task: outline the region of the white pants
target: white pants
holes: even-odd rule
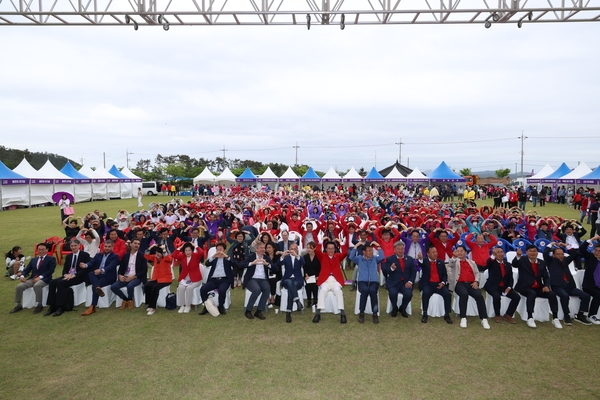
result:
[[[202,284],[202,280],[197,282],[186,285],[179,284],[177,288],[177,306],[191,306],[192,301],[193,297],[193,291]]]
[[[140,196],[138,196],[138,207],[142,207],[143,205],[142,201],[142,197]]]
[[[339,283],[333,276],[329,276],[329,278],[319,287],[317,308],[320,310],[325,310],[325,299],[328,293],[332,291],[336,297],[339,311],[344,309],[344,301],[343,296],[342,287]]]

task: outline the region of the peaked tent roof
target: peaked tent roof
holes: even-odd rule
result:
[[[288,167],[286,171],[284,173],[279,179],[280,182],[296,182],[300,179],[297,174],[293,171],[291,167]]]
[[[585,162],[581,162],[578,166],[569,173],[560,178],[559,181],[560,183],[569,184],[575,184],[577,179],[582,177],[592,172]]]
[[[236,182],[256,182],[257,178],[255,174],[251,171],[249,167],[246,167],[246,168],[242,174],[236,178]]]
[[[352,167],[351,168],[343,177],[343,181],[352,183],[353,182],[362,183],[364,179],[355,169],[356,168]]]
[[[48,159],[44,165],[38,171],[45,176],[54,179],[56,184],[70,184],[74,183],[73,179],[59,171]]]
[[[142,178],[136,175],[130,170],[126,167],[124,167],[120,172],[124,175],[130,178],[134,182],[142,182]]]
[[[372,167],[372,168],[365,178],[366,183],[367,182],[385,182],[385,180],[383,176],[374,168],[376,167]]]
[[[548,164],[546,164],[538,173],[529,178],[526,178],[526,182],[529,183],[539,183],[540,179],[544,178],[554,172],[554,169]]]
[[[23,160],[12,170],[16,173],[28,178],[31,178],[37,181],[40,178],[48,178],[31,166],[31,164],[24,157]],[[31,183],[37,183],[36,181]],[[51,183],[53,182],[48,182]]]
[[[60,172],[74,179],[76,183],[89,183],[91,182],[90,178],[81,173],[74,168],[72,164],[68,161],[67,162],[64,167],[60,170]],[[84,180],[88,182],[81,182],[81,180]]]
[[[429,180],[432,182],[465,182],[466,179],[457,174],[450,169],[443,160],[440,165],[429,174]]]
[[[330,167],[330,168],[322,178],[323,183],[324,182],[340,182],[343,180],[342,179],[338,173],[332,168],[334,167]]]
[[[388,182],[404,182],[406,181],[406,177],[400,173],[398,169],[394,166],[394,167],[388,174],[384,179]],[[415,171],[414,169],[413,172]]]
[[[396,162],[392,165],[385,168],[381,170],[379,170],[379,172],[382,176],[387,178],[387,177],[393,170],[395,168],[404,176],[406,176],[410,174],[413,170],[407,167],[402,165],[396,159]]]
[[[564,163],[562,163],[559,168],[552,173],[541,179],[540,178],[540,183],[556,183],[557,179],[570,173],[571,169]]]
[[[418,168],[415,168],[407,177],[408,182],[409,181],[416,182],[428,182],[429,178],[422,173]]]
[[[236,177],[231,171],[227,166],[224,171],[214,179],[218,183],[227,183],[227,182],[231,183],[235,183],[236,181]]]
[[[258,181],[261,182],[277,182],[278,178],[275,174],[271,169],[269,166],[266,171],[258,177]]]
[[[131,182],[131,178],[127,176],[120,171],[118,169],[114,164],[108,171],[108,172],[116,177],[121,179],[127,182]]]
[[[119,178],[110,173],[105,169],[102,167],[96,167],[95,171],[97,175],[103,178],[107,179],[107,181],[113,183],[117,183],[119,182]]]
[[[309,181],[313,182],[316,181],[320,181],[321,179],[315,172],[312,167],[309,167],[309,168],[306,172],[301,178],[302,181]]]
[[[0,178],[2,181],[2,185],[21,184],[29,184],[29,179],[9,169],[5,164],[0,161]]]
[[[588,174],[583,176],[575,181],[578,184],[590,184],[594,185],[600,183],[600,166],[597,167],[597,168]]]
[[[192,179],[194,184],[200,183],[199,184],[205,183],[210,184],[214,184],[216,179],[215,175],[207,168],[209,167],[205,167],[199,175]]]
[[[98,169],[94,170],[92,170],[90,166],[85,165],[80,168],[79,172],[87,176],[92,179],[93,183],[107,183],[108,181],[105,176],[98,171]]]

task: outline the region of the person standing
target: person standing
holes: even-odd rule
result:
[[[585,272],[582,286],[584,291],[590,295],[592,299],[589,311],[589,318],[594,325],[600,325],[600,319],[597,318],[598,310],[600,306],[600,244],[595,244],[592,253],[588,252],[587,250],[583,253],[585,258]],[[595,241],[600,240],[600,235],[595,235],[586,242],[591,244]]]
[[[138,207],[143,207],[143,203],[142,201],[143,197],[143,193],[141,188],[139,186],[138,188],[137,197],[138,203]]]
[[[65,214],[65,208],[70,207],[70,201],[67,197],[64,193],[58,203],[59,209],[60,207],[61,218],[61,222],[65,220],[69,215]]]

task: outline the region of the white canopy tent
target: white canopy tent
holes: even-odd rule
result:
[[[281,177],[279,177],[279,182],[282,183],[287,183],[291,184],[292,183],[298,185],[300,179],[297,174],[293,171],[291,167],[288,167],[287,169]]]
[[[42,175],[53,179],[54,183],[54,189],[52,193],[62,191],[70,193],[75,197],[75,180],[59,171],[48,159],[47,162],[41,167],[39,171]]]
[[[546,164],[538,173],[532,176],[533,177],[526,178],[526,185],[530,184],[531,183],[540,183],[540,180],[546,177],[554,172],[554,169],[548,164]]]
[[[22,206],[26,206],[28,205],[25,194],[28,193],[29,181],[30,180],[14,172],[7,167],[0,161],[0,201],[1,205],[0,210],[4,210],[4,207]]]
[[[194,178],[193,179],[193,183],[196,184],[209,184],[214,185],[216,180],[216,178],[214,174],[207,168],[209,167],[205,167],[199,175]]]
[[[52,203],[52,195],[54,192],[54,181],[31,166],[31,164],[24,158],[18,166],[13,169],[14,172],[24,177],[29,179],[29,185],[23,195],[27,200],[26,201],[27,205],[30,206],[48,203]],[[26,189],[24,185],[22,189]]]
[[[277,184],[279,179],[275,173],[268,167],[266,171],[258,177],[258,182],[262,184],[264,183],[267,184],[275,184],[270,186],[272,190]]]
[[[356,170],[353,166],[352,166],[350,170],[343,176],[343,182],[345,186],[351,186],[356,183],[360,184],[364,183],[364,179]]]
[[[575,184],[576,180],[592,172],[591,168],[589,168],[585,162],[581,162],[579,165],[566,175],[558,179],[558,184]]]
[[[92,179],[92,200],[108,200],[107,187],[107,179],[98,174],[88,166],[84,166],[78,171],[82,174]]]
[[[330,167],[330,168],[326,173],[321,179],[322,184],[329,183],[338,183],[342,182],[342,179],[339,174],[335,171],[333,167]]]
[[[412,182],[429,182],[429,178],[425,175],[417,168],[415,168],[406,178],[407,181]]]
[[[236,177],[231,171],[228,166],[220,175],[218,175],[215,179],[215,183],[217,184],[230,186],[236,182]]]
[[[131,180],[132,191],[132,195],[133,197],[137,197],[137,190],[142,187],[142,178],[136,175],[130,170],[126,167],[125,167],[119,172],[125,176],[129,177]]]
[[[394,165],[394,167],[390,172],[385,178],[386,183],[393,183],[406,182],[408,178],[401,174],[399,170]],[[419,168],[414,168],[416,169],[412,172],[417,171],[417,173],[422,175],[418,169]]]
[[[95,172],[100,176],[107,180],[107,188],[108,198],[121,198],[121,192],[120,181],[117,177],[110,173],[102,167],[97,167]]]

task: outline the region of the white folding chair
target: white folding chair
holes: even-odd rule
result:
[[[22,303],[22,307],[27,309],[36,307],[37,303],[35,297],[35,293],[33,287],[26,289],[23,293]],[[45,306],[47,305],[47,299],[49,291],[49,286],[45,286],[42,291],[42,305]]]
[[[355,314],[359,314],[360,312],[359,307],[360,309],[360,292],[357,288],[356,292],[355,309]],[[368,295],[365,310],[365,314],[373,314],[370,295],[369,297]],[[378,308],[379,310],[379,293],[377,293]],[[380,316],[380,311],[376,314]]]
[[[389,297],[390,296],[387,296],[387,300],[386,313],[389,314],[392,312],[393,308],[392,303]],[[412,299],[407,305],[406,310],[407,315],[412,315]],[[399,295],[398,293],[397,307],[400,308],[403,299],[403,295],[400,293]]]
[[[108,285],[101,288],[106,295],[103,297],[99,297],[97,307],[100,308],[106,308],[110,307],[117,297],[111,290],[111,285]],[[87,307],[91,306],[92,302],[93,292],[93,285],[88,285],[86,291],[86,301],[85,306]]]
[[[145,302],[145,295],[143,289],[143,283],[138,284],[134,289],[134,303],[135,307],[139,307],[141,304]],[[116,308],[120,307],[123,301],[120,297],[116,296]],[[127,294],[127,289],[128,288],[124,287],[120,289],[126,296]]]

